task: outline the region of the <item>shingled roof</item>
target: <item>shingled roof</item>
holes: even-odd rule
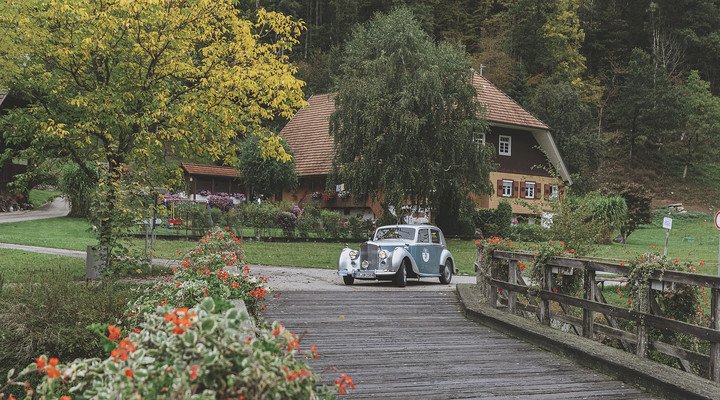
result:
[[[298,176],[322,175],[329,173],[332,167],[333,149],[333,140],[329,134],[329,119],[334,110],[334,105],[332,94],[312,95],[308,100],[308,105],[299,111],[282,130],[281,134],[286,140],[294,153],[296,169]],[[549,130],[548,126],[533,116],[508,96],[479,74],[475,73],[471,81],[478,91],[478,100],[487,108],[485,117],[488,122],[533,129]]]
[[[240,175],[238,170],[232,167],[187,163],[182,163],[181,166],[188,174],[194,175],[198,175],[222,177],[238,178]]]

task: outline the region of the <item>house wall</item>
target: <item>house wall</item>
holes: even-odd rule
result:
[[[498,171],[520,174],[527,174],[535,176],[551,177],[548,168],[550,165],[545,154],[540,150],[538,141],[537,142],[530,131],[492,126],[486,135],[485,142],[494,146],[495,150],[494,162],[498,165]],[[499,135],[511,136],[511,156],[498,155]]]
[[[198,193],[204,190],[207,190],[214,194],[220,193],[222,192],[230,194],[239,193],[245,193],[245,189],[239,179],[224,177],[215,177],[200,175],[192,175],[185,174],[185,177],[187,192],[190,195]],[[190,176],[192,176],[192,181],[190,181]]]
[[[562,196],[564,191],[563,183],[560,179],[549,176],[544,176],[497,171],[490,173],[490,179],[494,187],[494,192],[492,195],[478,196],[474,200],[480,207],[496,209],[501,200],[507,200],[511,205],[514,214],[537,215],[544,210],[548,209],[548,196],[550,192],[549,187],[552,185],[558,185],[559,195]],[[521,191],[523,182],[532,182],[536,183],[536,199],[526,199]],[[503,197],[499,181],[511,180],[514,182],[513,197]]]

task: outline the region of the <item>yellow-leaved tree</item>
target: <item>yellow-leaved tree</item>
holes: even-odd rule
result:
[[[70,158],[98,183],[98,206],[95,211],[101,248],[111,251],[129,192],[124,185],[156,185],[150,173],[136,174],[147,178],[148,182],[131,182],[134,170],[162,164],[167,157],[204,156],[234,166],[237,162],[237,138],[248,134],[260,135],[263,154],[281,160],[289,160],[278,138],[266,129],[267,122],[279,116],[290,118],[303,103],[302,82],[295,77],[295,69],[287,59],[303,28],[302,23],[282,14],[259,9],[252,19],[245,18],[230,0],[5,0],[0,5],[0,88],[8,88],[25,101],[26,106],[10,111],[3,119],[6,136],[28,143],[34,157]]]

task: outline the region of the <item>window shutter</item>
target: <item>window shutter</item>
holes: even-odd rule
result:
[[[520,185],[519,198],[526,198],[526,184],[525,182],[521,182]]]
[[[511,196],[512,197],[518,197],[519,193],[519,182],[517,181],[513,181],[513,192]]]
[[[503,192],[503,181],[502,179],[498,179],[497,182],[497,193],[496,193],[498,197],[501,197]]]
[[[545,184],[543,185],[544,189],[544,199],[549,200],[551,193],[551,185],[549,184]]]
[[[560,197],[562,197],[564,193],[564,188],[563,186],[559,186],[558,191],[559,198]]]

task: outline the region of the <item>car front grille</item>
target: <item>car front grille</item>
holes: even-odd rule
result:
[[[376,269],[379,264],[379,246],[371,244],[365,243],[361,245],[360,252],[360,256],[361,264],[362,266],[362,261],[368,261],[370,269]]]

